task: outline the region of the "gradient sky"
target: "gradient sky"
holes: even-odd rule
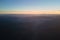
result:
[[[0,11],[36,11],[49,10],[60,10],[60,0],[0,0]]]

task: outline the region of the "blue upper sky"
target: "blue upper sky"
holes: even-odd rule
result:
[[[42,10],[60,10],[60,0],[0,0],[0,10],[3,11],[23,11],[25,10],[30,11],[28,10],[32,11],[34,11],[37,10],[35,11]]]

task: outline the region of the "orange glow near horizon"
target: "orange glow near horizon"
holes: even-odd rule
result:
[[[60,14],[60,11],[3,11],[1,12],[0,13],[1,14]]]

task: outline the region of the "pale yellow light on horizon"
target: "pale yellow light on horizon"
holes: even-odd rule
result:
[[[60,11],[3,11],[1,12],[0,13],[1,14],[60,14]]]

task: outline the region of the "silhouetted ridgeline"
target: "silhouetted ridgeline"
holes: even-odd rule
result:
[[[60,36],[60,15],[41,15],[43,16],[39,15],[41,16],[37,16],[35,15],[36,16],[32,16],[30,15],[31,16],[25,15],[21,15],[7,14],[2,15],[4,14],[0,14],[0,30],[1,36],[2,38],[0,39],[7,40],[59,40]]]

